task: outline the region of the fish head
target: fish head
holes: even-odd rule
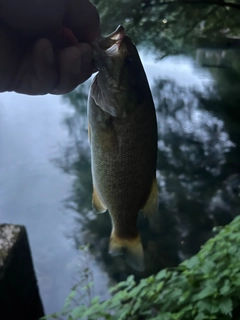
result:
[[[126,116],[128,112],[135,108],[141,99],[142,90],[146,81],[144,72],[139,55],[135,46],[127,35],[123,27],[119,26],[113,33],[106,37],[102,37],[93,43],[93,50],[95,67],[99,72],[95,79],[95,83],[93,87],[93,97],[98,105],[109,112],[114,116]]]

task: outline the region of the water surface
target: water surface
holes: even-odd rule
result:
[[[87,139],[86,102],[85,95],[88,89],[88,84],[76,90],[71,96],[71,100],[56,96],[32,97],[10,93],[1,94],[0,107],[0,216],[1,222],[24,224],[27,229],[41,294],[46,313],[57,311],[62,307],[64,300],[70,289],[77,281],[83,281],[84,269],[89,268],[94,281],[93,294],[97,294],[104,298],[108,296],[107,289],[108,285],[126,278],[132,271],[121,257],[112,258],[107,254],[109,236],[111,227],[108,214],[96,215],[91,208],[91,197],[90,152]],[[159,208],[159,231],[153,233],[144,219],[140,216],[139,227],[145,252],[146,269],[143,274],[135,273],[137,278],[156,272],[164,267],[175,265],[198,251],[200,246],[212,235],[212,226],[227,223],[236,215],[239,204],[239,128],[234,109],[239,97],[233,94],[233,70],[215,70],[204,68],[194,60],[183,56],[166,58],[157,63],[152,56],[142,54],[143,61],[153,94],[157,113],[159,137],[157,175],[160,201]],[[79,250],[79,245],[90,244],[89,255]],[[234,72],[235,80],[240,78]]]

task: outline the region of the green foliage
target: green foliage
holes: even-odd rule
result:
[[[200,1],[192,0],[188,1],[184,0],[117,0],[113,1],[109,0],[93,0],[98,9],[100,14],[103,34],[111,33],[119,24],[123,24],[131,38],[138,44],[142,43],[146,46],[153,47],[155,52],[162,56],[169,54],[176,54],[182,52],[187,52],[193,47],[197,45],[200,39],[206,41],[206,37],[209,44],[223,42],[227,39],[236,37],[240,31],[240,24],[239,20],[240,6],[239,2],[235,1],[225,1],[204,0]]]
[[[68,304],[72,297],[74,297],[76,288],[73,289],[68,298],[64,308],[60,314],[51,317],[57,317],[64,314],[68,316],[68,320],[83,319],[94,320],[98,319],[121,320],[135,320],[139,319],[164,320],[181,319],[188,320],[221,319],[223,320],[232,318],[233,309],[239,305],[240,278],[239,259],[240,261],[240,217],[236,217],[233,222],[225,227],[212,239],[208,241],[197,255],[182,263],[176,268],[162,270],[157,274],[141,280],[137,285],[133,276],[129,276],[127,280],[118,284],[111,289],[113,296],[106,301],[100,302],[98,297],[93,298],[89,305],[81,305],[69,310]]]

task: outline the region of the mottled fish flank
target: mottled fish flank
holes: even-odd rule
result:
[[[156,215],[158,208],[158,195],[156,179],[157,137],[157,125],[154,104],[146,76],[136,48],[125,32],[123,27],[119,26],[116,31],[107,37],[103,37],[99,40],[93,43],[95,67],[99,70],[92,83],[88,101],[89,138],[91,149],[91,158],[93,186],[93,205],[97,212],[109,211],[112,223],[112,230],[110,239],[109,252],[113,255],[124,254],[128,262],[133,268],[141,271],[144,270],[144,256],[143,249],[137,226],[138,211],[142,210],[145,216],[150,218]]]

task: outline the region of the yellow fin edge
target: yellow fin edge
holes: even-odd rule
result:
[[[105,213],[103,212],[107,211],[107,208],[106,207],[102,202],[95,188],[93,186],[92,202],[92,204],[95,210],[99,213]]]
[[[148,217],[152,215],[156,215],[158,211],[158,202],[159,204],[158,197],[158,190],[156,178],[155,177],[152,183],[151,190],[149,194],[148,198],[145,204],[141,210],[143,211],[144,215]]]
[[[159,201],[158,192],[156,177],[153,180],[150,193],[149,194],[148,198],[145,204],[141,210],[143,211],[144,216],[146,216],[148,218],[150,226],[155,229],[156,229],[157,225],[157,217]]]
[[[117,237],[116,236],[113,231],[110,240],[109,249],[109,253],[114,256],[119,255],[124,255],[129,265],[134,269],[139,271],[143,271],[145,269],[144,262],[144,253],[140,237],[139,234],[136,238],[132,239],[125,239]]]

